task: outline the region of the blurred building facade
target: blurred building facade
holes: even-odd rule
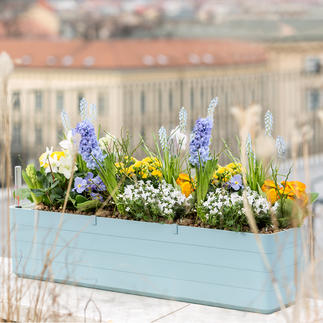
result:
[[[216,110],[214,144],[222,146],[221,137],[229,144],[236,145],[237,126],[230,115],[230,107],[237,105],[247,106],[254,103],[260,104],[265,111],[270,108],[275,118],[275,134],[284,136],[289,141],[290,128],[297,127],[297,117],[308,118],[316,130],[311,147],[311,153],[322,153],[323,141],[316,116],[317,110],[322,109],[323,79],[320,68],[323,57],[323,44],[316,43],[304,45],[302,50],[276,43],[264,45],[225,40],[166,40],[122,40],[85,42],[85,41],[54,42],[35,40],[20,40],[0,39],[0,51],[6,51],[15,59],[16,69],[9,82],[13,157],[18,164],[20,155],[25,162],[44,152],[45,146],[57,146],[63,135],[60,113],[63,109],[68,113],[74,127],[79,118],[79,102],[83,97],[97,106],[97,122],[102,129],[118,136],[122,127],[129,132],[133,143],[137,143],[141,136],[151,145],[159,127],[163,125],[169,130],[177,126],[179,108],[184,105],[188,112],[188,123],[190,131],[196,118],[206,116],[209,100],[215,96],[219,96],[219,106]]]

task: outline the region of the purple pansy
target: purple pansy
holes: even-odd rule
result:
[[[74,186],[73,191],[75,191],[80,194],[86,190],[87,186],[87,181],[84,179],[80,177],[76,177],[74,181]]]
[[[240,190],[242,187],[243,189],[242,178],[240,174],[236,174],[238,175],[234,175],[227,183],[228,187],[231,188],[236,191]]]
[[[101,202],[105,201],[104,200],[101,194],[100,194],[96,192],[91,192],[90,195],[91,196],[93,200],[99,200]]]

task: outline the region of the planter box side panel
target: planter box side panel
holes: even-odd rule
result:
[[[24,218],[23,213],[13,212],[17,215],[13,217],[16,229],[14,269],[18,275],[43,279],[51,278],[55,281],[73,283],[85,286],[200,303],[270,313],[280,308],[271,282],[270,275],[265,269],[259,252],[244,250],[251,243],[255,244],[253,236],[248,235],[244,248],[237,243],[247,235],[231,232],[220,233],[222,247],[228,242],[230,248],[219,248],[219,230],[214,230],[149,223],[101,218],[96,221],[87,216],[65,216],[62,228],[57,235],[57,213],[41,212],[33,216],[29,213]],[[286,262],[277,264],[274,269],[276,277],[281,288],[285,305],[293,302],[295,293],[293,283],[293,249],[286,243],[281,253]],[[56,255],[49,272],[42,277],[40,276],[48,251],[52,249],[52,243],[58,237],[53,255]],[[268,258],[279,259],[273,246],[271,252],[269,239],[267,245]],[[202,231],[206,230],[207,236],[210,241],[208,246],[206,238],[200,239]],[[238,248],[234,248],[233,237],[238,237],[235,243]]]

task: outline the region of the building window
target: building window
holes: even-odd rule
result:
[[[43,96],[41,91],[40,90],[36,90],[38,91],[35,91],[35,108],[39,110],[41,110],[43,106]]]
[[[17,148],[17,147],[21,147],[21,123],[19,122],[15,122],[13,123],[12,134],[12,145]]]
[[[103,115],[107,113],[106,112],[108,108],[108,99],[106,94],[104,93],[99,93],[98,96],[98,111],[99,115]]]
[[[20,110],[21,103],[20,98],[20,92],[16,91],[14,93],[13,91],[12,97],[12,101],[13,109],[16,110]]]
[[[141,109],[141,113],[144,114],[146,109],[145,94],[143,90],[141,93],[140,99]]]
[[[64,108],[64,95],[63,91],[57,91],[56,96],[56,108],[58,112],[62,111]]]
[[[307,95],[307,100],[308,108],[310,111],[314,111],[320,108],[320,93],[318,89],[309,89]]]
[[[307,57],[305,61],[305,70],[307,73],[311,73],[316,74],[320,73],[321,66],[320,62],[320,58],[316,57]]]
[[[42,131],[42,129],[40,125],[36,125],[35,128],[35,143],[38,144],[42,144],[43,140]]]

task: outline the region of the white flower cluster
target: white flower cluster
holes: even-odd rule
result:
[[[125,206],[125,209],[128,213],[131,209],[132,202],[137,201],[142,201],[145,206],[157,206],[161,214],[168,216],[174,214],[176,207],[181,206],[187,206],[190,198],[186,198],[180,191],[176,189],[170,184],[167,184],[164,180],[159,184],[158,188],[155,188],[150,181],[145,182],[141,180],[133,185],[129,185],[125,186],[124,193],[119,195],[119,199],[121,203]]]
[[[221,216],[224,208],[235,208],[236,215],[242,215],[245,211],[243,205],[243,197],[236,192],[231,192],[223,188],[216,188],[215,192],[211,192],[207,194],[205,202],[203,203],[203,207],[206,211],[206,217],[216,215]],[[261,213],[268,213],[270,208],[270,204],[266,199],[256,192],[247,187],[246,190],[247,195],[247,199],[255,215],[259,215]]]
[[[74,171],[76,171],[77,167],[73,160],[73,157],[77,150],[77,139],[72,134],[71,129],[67,134],[66,139],[60,142],[60,146],[65,150],[53,152],[53,147],[50,148],[46,147],[46,152],[41,155],[39,160],[40,162],[40,166],[44,168],[46,173],[50,173],[51,172],[64,174],[65,178],[70,179],[73,169],[73,163],[74,165]]]

